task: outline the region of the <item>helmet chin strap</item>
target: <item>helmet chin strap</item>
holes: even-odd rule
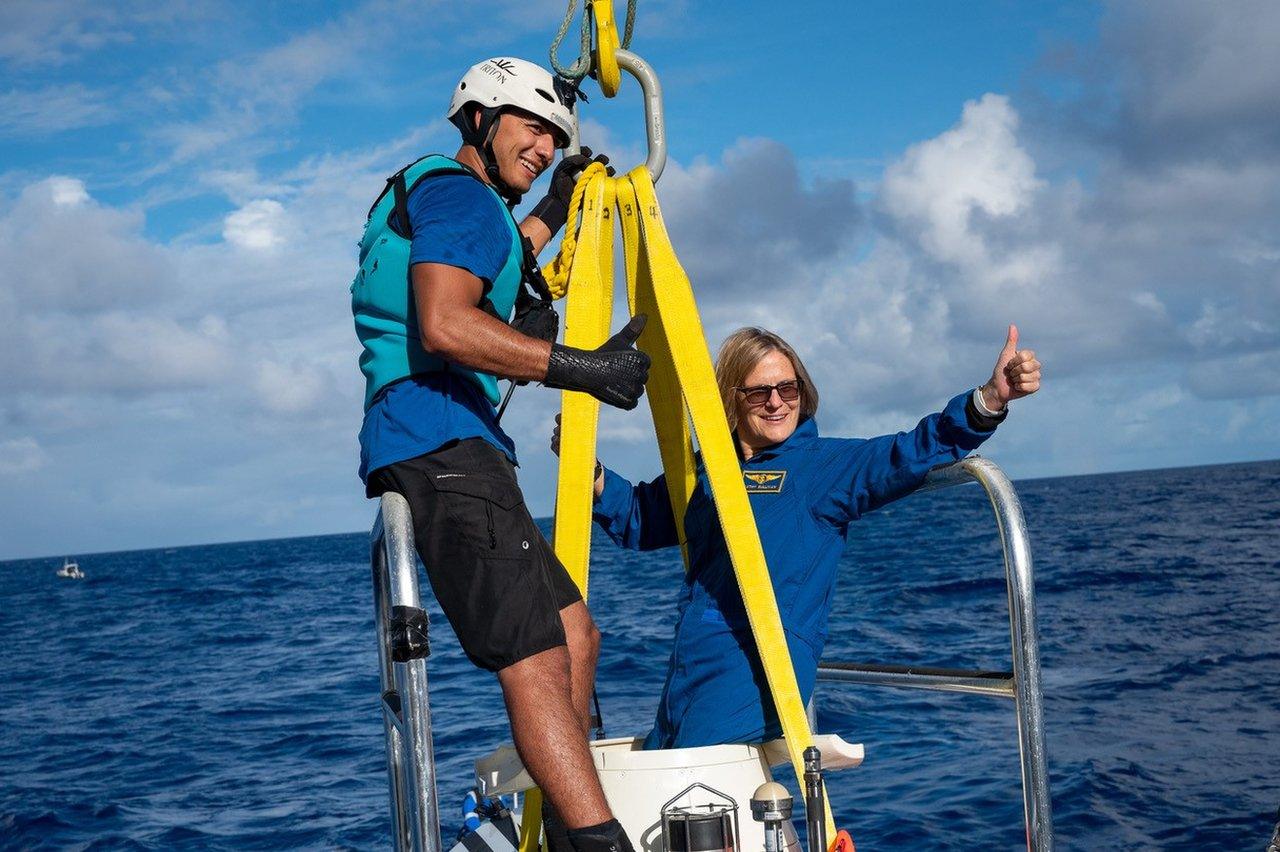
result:
[[[475,130],[470,139],[463,139],[476,148],[484,165],[485,174],[494,188],[510,207],[515,207],[521,200],[523,193],[515,190],[502,179],[492,143],[497,131],[501,110],[491,108],[482,111],[480,125]]]

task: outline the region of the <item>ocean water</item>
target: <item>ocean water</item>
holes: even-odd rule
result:
[[[55,579],[56,559],[0,563],[0,849],[371,849],[389,845],[389,818],[366,534],[82,556],[85,581]],[[1280,788],[1280,461],[1020,482],[1035,557],[1049,759],[1058,849],[1151,849],[1262,850],[1271,835]],[[819,685],[819,727],[866,745],[865,765],[828,778],[837,821],[850,829],[859,849],[1016,849],[1024,842],[1013,704],[1001,699],[845,685]],[[827,659],[1007,669],[1009,656],[1005,595],[997,534],[981,489],[969,486],[905,499],[860,522],[846,555]],[[591,606],[605,635],[598,687],[610,736],[646,732],[663,677],[680,568],[676,554],[624,554],[603,542],[595,548]],[[453,832],[474,758],[508,738],[499,693],[491,677],[468,666],[439,611],[433,608],[432,698],[443,822]]]

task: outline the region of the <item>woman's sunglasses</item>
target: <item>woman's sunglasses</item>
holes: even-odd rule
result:
[[[803,380],[796,379],[782,382],[775,385],[764,385],[748,387],[735,387],[734,390],[743,395],[746,403],[752,406],[764,405],[771,397],[772,393],[776,390],[780,400],[791,403],[800,397],[803,386]]]

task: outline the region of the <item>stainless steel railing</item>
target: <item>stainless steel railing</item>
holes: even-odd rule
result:
[[[388,774],[390,785],[394,847],[398,850],[440,852],[441,846],[426,664],[429,651],[426,613],[420,602],[410,507],[401,495],[389,492],[381,497],[381,506],[371,534],[371,561],[381,680],[381,699],[386,737]]]
[[[1053,828],[1046,755],[1031,550],[1022,508],[1011,482],[994,462],[979,456],[972,457],[931,471],[921,490],[935,490],[974,481],[982,485],[990,500],[1001,537],[1007,583],[1013,670],[1004,672],[850,663],[822,662],[817,680],[939,690],[1014,698],[1017,716],[1025,818],[1029,850],[1048,852],[1053,849]]]

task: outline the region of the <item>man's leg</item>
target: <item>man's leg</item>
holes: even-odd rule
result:
[[[503,690],[515,744],[525,766],[570,830],[598,825],[609,820],[612,816],[599,782],[584,732],[582,706],[577,705],[571,685],[570,652],[563,645],[526,658],[499,671],[498,677]]]
[[[578,600],[559,610],[568,646],[570,677],[570,691],[573,709],[580,719],[585,736],[589,739],[592,726],[590,703],[600,642],[600,635],[584,603]],[[568,827],[548,798],[544,798],[542,810],[544,836],[548,852],[575,852],[568,834]],[[567,592],[561,591],[568,599]]]
[[[591,697],[593,692],[600,642],[600,634],[584,602],[578,601],[560,610],[560,615],[564,628],[568,648],[572,705],[581,718],[584,732],[589,738],[592,727]]]
[[[587,715],[599,637],[575,586],[525,509],[511,463],[482,440],[472,438],[387,468],[388,489],[401,492],[411,503],[417,548],[438,601],[472,662],[499,675],[515,743],[528,771],[569,825],[568,838],[577,852],[630,852],[632,846],[611,816],[587,744]]]

